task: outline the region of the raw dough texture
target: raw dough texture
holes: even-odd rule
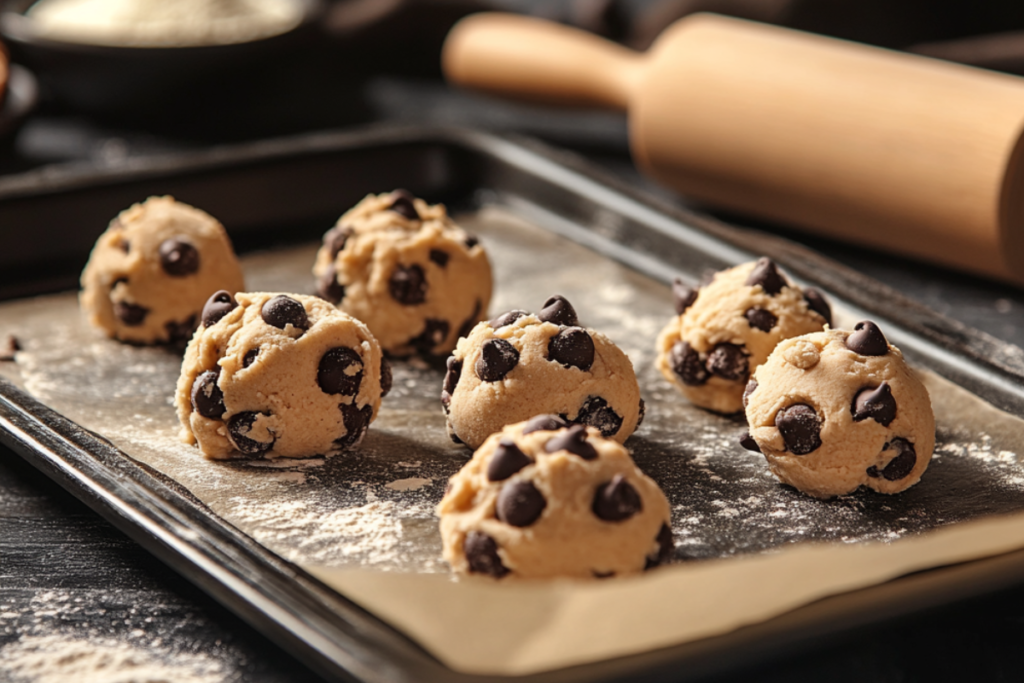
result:
[[[361,441],[391,383],[391,372],[376,341],[365,325],[317,297],[292,294],[240,293],[233,297],[224,290],[213,295],[203,310],[203,323],[187,347],[175,399],[184,443],[196,443],[206,457],[220,459],[240,456],[299,457],[331,453],[354,447]]]
[[[390,194],[370,195],[341,217],[335,227],[326,233],[313,270],[318,282],[318,294],[368,325],[385,351],[399,357],[412,355],[441,356],[450,353],[461,336],[466,336],[475,324],[486,317],[492,290],[492,272],[484,247],[449,218],[443,205],[430,205],[404,191],[398,190]]]
[[[917,483],[930,462],[935,442],[935,422],[927,390],[906,364],[899,349],[887,343],[880,329],[868,320],[856,325],[853,332],[833,329],[782,341],[766,362],[758,368],[746,391],[746,415],[750,431],[743,444],[764,454],[771,470],[780,480],[814,497],[825,498],[850,493],[862,485],[886,494],[900,492]]]
[[[642,420],[643,404],[632,365],[628,357],[610,340],[600,333],[581,327],[572,306],[563,297],[557,296],[548,300],[540,314],[512,311],[477,325],[468,336],[461,339],[449,360],[441,398],[451,439],[475,449],[491,434],[501,430],[505,425],[524,420],[539,413],[553,413],[573,422],[584,423],[597,428],[603,436],[622,443],[634,432]]]
[[[689,289],[677,280],[673,289],[678,314],[659,334],[657,366],[665,377],[681,390],[686,397],[696,405],[722,413],[732,413],[742,410],[742,391],[750,375],[768,356],[781,340],[820,330],[832,321],[829,305],[818,291],[809,288],[806,292],[789,282],[770,259],[762,259],[716,273],[710,283],[698,289]]]
[[[223,289],[234,292],[244,289],[243,275],[226,232],[219,222],[203,211],[165,196],[152,197],[121,212],[98,239],[82,275],[80,302],[91,323],[118,340],[140,344],[185,343],[196,328],[203,305],[213,292]]]
[[[487,439],[470,461],[450,479],[450,488],[437,508],[446,561],[460,574],[476,573],[501,578],[508,575],[526,578],[558,577],[601,578],[638,572],[670,560],[673,548],[668,501],[656,483],[638,469],[623,446],[600,436],[598,429],[576,425],[567,429],[560,417],[543,415],[505,428]]]

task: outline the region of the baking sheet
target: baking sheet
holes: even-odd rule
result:
[[[536,310],[550,294],[561,293],[574,303],[583,322],[614,339],[633,360],[648,408],[646,423],[628,443],[639,465],[663,487],[673,506],[673,527],[682,568],[656,572],[636,580],[606,582],[613,587],[572,585],[530,589],[542,597],[514,602],[522,613],[540,615],[524,632],[536,640],[539,627],[552,647],[531,650],[504,637],[499,644],[505,654],[480,661],[479,653],[493,651],[495,634],[471,628],[481,647],[475,649],[455,627],[441,643],[417,639],[454,669],[473,672],[522,673],[633,652],[714,633],[703,628],[644,640],[628,619],[605,628],[609,648],[596,648],[594,638],[572,647],[573,621],[546,616],[551,608],[596,591],[660,590],[663,578],[703,565],[695,560],[759,554],[807,541],[886,545],[903,537],[953,524],[1024,511],[1024,481],[1016,451],[1024,441],[1023,422],[986,406],[935,376],[928,376],[940,428],[936,455],[921,484],[894,498],[865,491],[824,503],[777,484],[760,456],[737,446],[742,419],[716,416],[690,406],[653,368],[654,338],[673,310],[667,287],[515,216],[495,205],[459,218],[487,246],[495,268],[496,294],[491,313],[514,308]],[[0,335],[15,334],[24,346],[16,364],[0,364],[3,375],[64,415],[107,438],[131,456],[180,482],[217,514],[280,556],[310,569],[416,637],[418,625],[395,616],[387,605],[399,594],[405,602],[423,597],[422,609],[399,609],[400,615],[432,614],[435,597],[464,588],[433,589],[420,575],[433,574],[448,587],[433,507],[443,494],[445,480],[464,463],[470,452],[448,440],[439,406],[441,371],[421,364],[395,363],[395,385],[362,447],[355,453],[301,460],[210,462],[176,440],[178,428],[171,401],[181,359],[167,350],[126,346],[106,339],[83,323],[74,293],[0,304]],[[316,244],[251,255],[243,261],[250,290],[312,291],[310,269]],[[855,572],[855,563],[841,562],[825,587],[798,581],[775,612],[821,595],[888,578],[908,569],[905,563],[870,574]],[[739,602],[724,630],[769,615]],[[1004,539],[980,555],[1008,550]],[[668,608],[669,602],[654,600],[650,606]],[[376,571],[402,575],[383,580]],[[695,281],[703,273],[680,273]],[[446,615],[462,614],[454,604]]]

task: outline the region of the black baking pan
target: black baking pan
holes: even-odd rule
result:
[[[205,209],[229,226],[240,251],[318,237],[343,211],[368,193],[400,186],[457,210],[497,205],[667,284],[675,270],[698,272],[762,254],[770,255],[797,277],[822,287],[848,308],[878,320],[906,355],[1014,415],[1024,415],[1024,368],[1019,350],[945,319],[873,281],[791,243],[682,212],[606,178],[572,156],[476,132],[444,129],[389,128],[305,136],[156,158],[129,160],[119,167],[99,169],[89,166],[52,167],[0,179],[0,288],[4,299],[71,288],[99,232],[120,209],[151,194],[171,194]],[[0,380],[0,440],[71,491],[168,564],[329,678],[366,681],[439,681],[500,680],[453,672],[394,629],[219,519],[178,484],[137,463],[100,436],[87,431],[10,385]],[[530,682],[695,680],[808,647],[824,638],[1020,583],[1024,572],[1023,551],[922,573],[874,587],[822,600],[768,621],[713,638],[637,655],[523,677]]]

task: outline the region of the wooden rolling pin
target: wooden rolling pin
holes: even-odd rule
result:
[[[524,98],[627,109],[633,158],[645,173],[688,196],[832,237],[924,259],[983,275],[1024,284],[1024,154],[1024,79],[791,30],[708,14],[691,15],[671,25],[643,55],[575,29],[531,18],[496,13],[471,15],[453,27],[442,52],[444,72],[453,83]]]

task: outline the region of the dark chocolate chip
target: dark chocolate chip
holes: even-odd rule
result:
[[[787,280],[781,275],[773,261],[766,257],[761,257],[757,262],[754,268],[749,275],[745,283],[748,286],[755,286],[760,285],[766,294],[773,296],[781,292],[782,288],[789,285]]]
[[[7,335],[4,343],[0,348],[0,361],[8,362],[15,361],[17,352],[23,349],[17,338],[13,335]]]
[[[196,328],[196,315],[192,314],[187,318],[181,321],[169,321],[165,323],[165,329],[168,335],[168,343],[174,345],[181,345],[190,340]]]
[[[684,384],[691,386],[698,386],[706,383],[710,375],[698,352],[685,341],[678,341],[670,350],[668,359],[673,372],[681,379]]]
[[[645,414],[646,410],[645,406],[645,402],[643,398],[640,398],[639,402],[639,406],[637,423],[636,428],[639,429],[643,422],[645,418]]]
[[[260,349],[258,348],[254,348],[249,350],[244,354],[242,362],[243,368],[247,368],[251,366],[255,361],[259,355]]]
[[[616,434],[621,427],[623,420],[608,404],[606,400],[599,396],[589,396],[585,401],[574,422],[593,427],[599,430],[604,437],[609,438]]]
[[[330,259],[333,263],[339,253],[344,249],[348,239],[354,232],[352,228],[347,226],[337,225],[326,232],[323,237],[323,244],[327,248]]]
[[[562,364],[565,368],[576,367],[583,371],[588,371],[594,362],[595,354],[595,346],[593,340],[587,331],[579,327],[569,327],[561,330],[549,339],[548,348],[548,354],[549,360]]]
[[[781,434],[784,442],[788,450],[795,455],[804,455],[812,452],[822,445],[820,437],[821,427],[821,421],[814,408],[806,404],[795,404],[782,409],[776,414],[775,423]]]
[[[205,304],[202,312],[201,319],[203,326],[208,328],[216,323],[232,310],[238,306],[237,302],[231,294],[225,290],[219,290],[212,295]]]
[[[193,410],[202,416],[211,419],[221,419],[225,410],[223,393],[217,383],[221,368],[217,366],[215,370],[205,371],[195,378],[191,391],[191,402]]]
[[[272,448],[274,444],[273,438],[267,443],[250,438],[251,431],[258,418],[265,415],[261,413],[252,411],[244,411],[231,416],[227,422],[228,435],[230,440],[237,450],[247,455],[258,455],[264,453]]]
[[[503,438],[499,442],[488,464],[487,476],[490,481],[503,481],[533,462],[511,439]]]
[[[169,275],[173,277],[183,277],[198,272],[200,265],[200,256],[198,251],[192,244],[179,238],[172,238],[163,241],[160,245],[159,252],[162,268]]]
[[[750,379],[745,387],[742,397],[742,402],[744,409],[748,406],[750,397],[755,390],[757,389],[758,385],[757,381],[754,379]]]
[[[887,381],[876,387],[866,387],[859,390],[855,396],[851,409],[854,421],[861,421],[870,418],[884,426],[888,426],[895,418],[897,410],[897,405]]]
[[[116,246],[126,254],[130,252],[130,241],[124,238],[120,238]]]
[[[471,249],[479,244],[479,240],[477,236],[467,232],[464,243],[467,249]]]
[[[867,469],[867,475],[876,478],[880,476],[889,481],[897,481],[906,477],[912,472],[916,463],[916,450],[913,444],[905,438],[896,437],[882,449],[885,450],[893,449],[897,451],[896,455],[885,467],[880,473],[875,465]]]
[[[390,196],[391,203],[388,209],[397,213],[410,220],[419,220],[420,218],[413,201],[413,195],[407,191],[402,189],[393,191]]]
[[[547,441],[545,445],[546,452],[553,453],[561,450],[565,450],[586,460],[596,459],[598,455],[595,447],[587,441],[587,431],[583,425],[577,424],[557,434]]]
[[[616,474],[611,481],[597,487],[592,504],[592,510],[597,517],[603,520],[611,522],[617,522],[625,520],[642,510],[642,502],[639,494],[633,486],[627,482],[622,474]]]
[[[473,311],[469,317],[463,322],[458,331],[459,338],[468,337],[479,318],[481,310],[481,302],[478,298],[475,303]]]
[[[539,518],[546,506],[546,501],[543,495],[530,480],[522,480],[505,484],[501,489],[497,497],[495,510],[498,520],[516,527],[525,527],[531,525]]]
[[[569,426],[568,422],[559,416],[548,414],[543,414],[532,417],[528,420],[524,426],[522,434],[524,435],[538,431],[555,431]]]
[[[492,338],[483,343],[480,356],[476,362],[474,368],[478,377],[484,382],[495,382],[504,378],[519,362],[520,354],[511,343],[503,339]]]
[[[453,395],[457,385],[461,376],[463,365],[463,361],[452,355],[447,359],[446,364],[447,369],[443,384],[443,391]]]
[[[302,330],[307,330],[309,326],[309,320],[305,309],[299,301],[285,295],[278,295],[265,302],[261,309],[261,317],[267,324],[284,330],[288,324]]]
[[[745,311],[744,316],[747,320],[750,327],[758,329],[764,332],[769,332],[776,324],[779,318],[766,309],[759,307],[751,307]]]
[[[423,270],[418,264],[409,266],[397,266],[391,276],[389,282],[389,290],[391,295],[395,300],[404,305],[414,305],[423,303],[426,299],[427,283]]]
[[[672,287],[672,291],[674,306],[677,313],[681,315],[696,301],[699,291],[699,287],[691,287],[685,284],[682,279],[677,277],[673,280]]]
[[[541,321],[567,326],[577,326],[579,323],[577,315],[573,307],[565,298],[560,295],[555,295],[546,300],[538,316]]]
[[[113,303],[113,311],[115,316],[125,325],[131,327],[138,326],[142,324],[149,312],[148,308],[138,305],[122,301],[118,301]]]
[[[592,576],[597,579],[603,579],[612,578],[616,575],[614,571],[610,571],[604,572],[592,569],[591,572]]]
[[[354,399],[352,404],[343,404],[339,406],[342,416],[344,425],[347,431],[345,435],[334,440],[334,445],[340,449],[352,448],[361,442],[367,431],[373,412],[372,406],[368,404],[361,409],[357,408]]]
[[[422,355],[429,355],[436,346],[443,343],[449,332],[449,323],[444,320],[428,318],[425,322],[423,331],[415,337],[409,340],[409,345],[416,349]]]
[[[498,547],[493,538],[483,532],[475,531],[470,531],[466,534],[463,544],[463,550],[471,573],[485,574],[499,579],[507,575],[509,571],[503,564],[498,553]]]
[[[658,545],[657,555],[647,557],[644,569],[648,570],[671,561],[674,549],[674,543],[671,529],[667,524],[663,523],[655,539]]]
[[[506,312],[493,319],[489,323],[492,328],[496,330],[500,328],[513,323],[523,317],[529,315],[529,313],[519,309]]]
[[[380,366],[380,376],[381,396],[382,398],[390,392],[393,382],[393,377],[391,365],[387,358],[382,356]]]
[[[874,322],[868,321],[860,321],[854,327],[854,331],[847,336],[846,341],[847,348],[863,356],[882,356],[888,354],[888,343],[882,332]]]
[[[748,431],[744,431],[739,440],[740,445],[747,450],[755,452],[761,453],[760,447],[750,434]]]
[[[746,353],[742,347],[728,342],[724,342],[716,345],[708,355],[706,365],[709,372],[713,374],[728,380],[740,381],[748,379],[749,365]]]
[[[832,316],[830,304],[821,292],[813,288],[808,288],[804,290],[804,298],[807,303],[809,309],[817,313],[822,316],[827,324],[832,325]]]
[[[345,286],[338,282],[336,271],[332,263],[320,277],[317,284],[317,295],[332,304],[338,305],[344,298],[346,291]]]
[[[464,443],[460,437],[456,434],[450,423],[446,424],[448,435],[452,442],[458,445],[464,445]]]
[[[447,266],[450,256],[447,252],[437,249],[431,249],[429,252],[429,259],[438,265],[443,268]]]
[[[342,346],[332,348],[325,352],[318,365],[317,382],[323,392],[329,394],[340,394],[353,397],[357,394],[364,375],[364,367],[362,358],[355,350]]]

